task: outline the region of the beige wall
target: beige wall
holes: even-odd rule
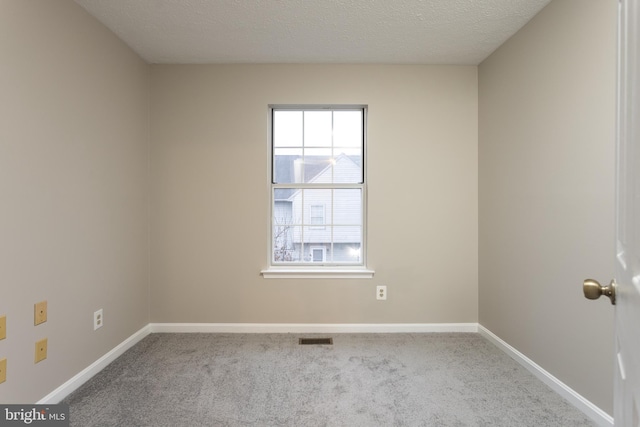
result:
[[[477,322],[477,67],[435,66],[246,65],[192,66],[152,66],[152,259],[151,318],[153,322],[373,323]],[[369,105],[368,176],[368,232],[369,266],[377,271],[373,280],[263,279],[259,271],[267,266],[268,176],[267,106],[271,104],[365,104]],[[375,300],[375,285],[388,285],[388,301]]]
[[[614,221],[614,168],[616,32],[616,0],[557,0],[552,2],[522,30],[479,66],[479,125],[480,323],[489,329],[602,409],[612,413],[613,343],[613,309],[607,301],[589,302],[582,295],[581,285],[584,278],[592,277],[607,283],[613,276]]]
[[[2,0],[0,6],[0,314],[7,314],[8,337],[0,342],[0,358],[8,358],[7,381],[0,385],[0,403],[36,402],[113,348],[148,322],[148,228],[147,223],[148,67],[120,41],[71,0]],[[33,303],[48,300],[48,323],[33,327]],[[34,365],[35,341],[48,337],[48,359]],[[93,331],[93,311],[104,308],[105,326],[97,332]]]

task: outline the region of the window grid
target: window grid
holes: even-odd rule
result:
[[[363,242],[364,238],[364,211],[363,207],[364,203],[364,186],[361,184],[341,184],[337,185],[325,184],[319,184],[313,185],[310,189],[309,185],[275,184],[273,190],[280,188],[297,188],[301,193],[301,204],[302,206],[299,218],[292,218],[289,225],[294,230],[299,226],[301,235],[301,247],[299,252],[300,256],[304,256],[304,246],[312,243],[305,241],[305,227],[310,229],[316,226],[311,220],[311,216],[309,214],[309,221],[304,220],[306,216],[304,208],[305,202],[305,190],[312,189],[329,189],[331,196],[331,222],[325,220],[324,227],[328,226],[330,230],[329,249],[330,247],[330,256],[327,262],[333,262],[333,257],[335,246],[335,229],[342,227],[360,227],[361,231],[361,251],[364,244]],[[355,189],[360,190],[361,199],[360,206],[359,222],[335,222],[335,191],[340,189]],[[281,225],[272,214],[272,229]],[[294,265],[301,265],[299,261],[295,261]],[[278,265],[287,264],[283,262],[277,262]],[[346,264],[343,262],[336,262],[336,264]],[[272,253],[272,262],[276,262],[274,261]]]

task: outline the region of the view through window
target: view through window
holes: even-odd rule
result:
[[[300,108],[286,107],[271,107],[271,213],[271,260],[273,265],[363,265],[365,201],[365,107],[340,106]]]

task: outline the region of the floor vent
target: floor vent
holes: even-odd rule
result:
[[[333,345],[333,339],[331,338],[300,338],[299,341],[299,345]]]

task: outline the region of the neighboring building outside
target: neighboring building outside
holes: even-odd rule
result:
[[[340,189],[319,188],[311,189],[295,189],[279,188],[275,189],[273,210],[274,226],[273,234],[274,250],[274,262],[314,262],[357,263],[361,262],[362,228],[362,197],[361,190],[352,188]],[[362,173],[361,156],[351,156],[340,154],[334,158],[318,156],[303,158],[299,156],[276,156],[278,172],[291,174],[291,182],[301,175],[312,177],[305,182],[312,183],[350,183],[358,180]]]

